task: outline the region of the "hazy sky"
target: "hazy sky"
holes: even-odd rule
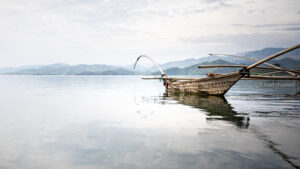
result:
[[[132,64],[141,53],[151,56],[160,62],[207,56],[207,53],[235,53],[243,51],[259,49],[266,47],[288,47],[300,42],[300,0],[176,0],[0,0],[0,67],[39,64],[48,64],[60,62],[74,64]]]

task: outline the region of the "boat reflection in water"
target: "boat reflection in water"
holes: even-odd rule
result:
[[[233,109],[229,103],[228,105],[228,103],[224,97],[218,96],[206,96],[194,95],[183,93],[179,93],[168,92],[164,93],[164,99],[170,98],[177,101],[181,104],[191,106],[195,108],[203,110],[208,113],[206,119],[209,120],[223,120],[228,121],[232,123],[241,128],[248,128],[250,119],[246,114],[239,114],[235,111]]]

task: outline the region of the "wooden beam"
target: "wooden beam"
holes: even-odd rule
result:
[[[242,67],[246,67],[249,65],[198,65],[198,68],[214,68],[218,67],[216,68],[221,67],[238,67],[238,68]]]
[[[264,76],[254,75],[250,75],[250,77],[248,78],[245,77],[241,79],[244,80],[300,80],[300,79],[299,75],[298,77],[292,76]]]
[[[300,77],[288,76],[262,76],[256,75],[252,75],[248,78],[245,77],[240,80],[300,80]],[[172,78],[168,77],[164,78],[160,77],[144,77],[141,79],[146,80],[160,80],[158,79],[164,80],[162,79],[169,80],[175,80],[173,81],[180,80],[195,80],[204,79],[202,78],[192,78],[176,77]]]
[[[171,78],[169,77],[142,77],[143,80],[156,80],[154,79],[160,80],[158,79],[164,80],[162,79],[169,80],[191,80],[202,79],[200,78],[192,78],[178,77]]]
[[[282,70],[278,70],[280,71],[269,72],[258,74],[261,75],[266,75],[279,73],[286,72]],[[300,73],[300,70],[298,69],[294,69],[296,70],[291,70],[291,71],[296,73]]]
[[[249,66],[247,65],[199,65],[198,68],[211,68],[226,67],[233,68],[237,67],[238,68],[243,67],[247,68]],[[257,66],[254,68],[269,70],[274,70],[287,71],[296,73],[300,73],[300,71],[288,70],[289,69],[278,68],[280,69],[276,68],[266,67],[261,67]]]

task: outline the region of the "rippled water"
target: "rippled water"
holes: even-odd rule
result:
[[[190,95],[165,93],[164,89],[159,81],[142,80],[137,76],[0,76],[0,168],[6,169],[17,168],[31,169],[90,168],[126,168],[131,169],[142,168],[171,168],[223,168],[300,168],[300,94],[294,94],[300,91],[299,82],[293,81],[284,81],[280,83],[273,81],[242,81],[237,84],[228,92],[224,98],[210,96],[206,97]]]

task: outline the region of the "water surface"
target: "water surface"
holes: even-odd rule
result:
[[[296,168],[300,166],[300,96],[296,94],[299,90],[299,82],[281,82],[282,86],[272,81],[242,81],[237,84],[228,92],[224,98],[216,97],[203,97],[191,95],[165,93],[160,81],[142,80],[137,76],[0,76],[0,168],[6,169],[19,168],[29,169],[94,168],[108,169],[117,168],[139,169],[148,168],[178,169],[189,168]]]

